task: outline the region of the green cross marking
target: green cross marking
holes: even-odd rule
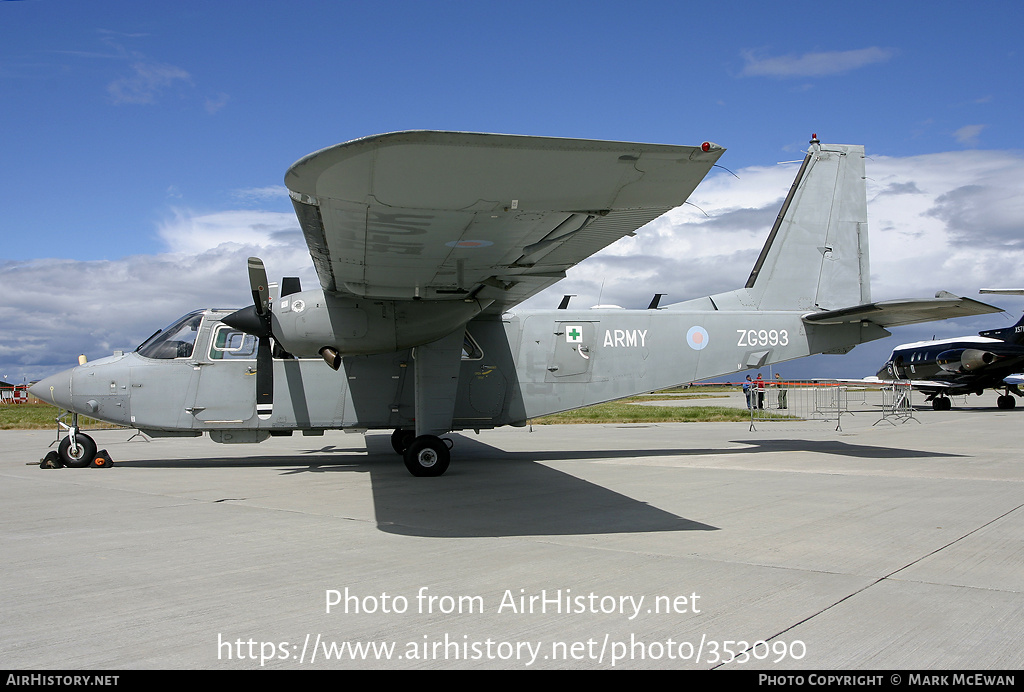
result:
[[[583,335],[574,328],[569,332],[569,336],[575,341],[579,338]]]

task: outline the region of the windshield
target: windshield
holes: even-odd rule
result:
[[[189,314],[181,318],[171,325],[155,334],[138,347],[137,353],[143,357],[155,359],[171,359],[191,356],[200,324],[203,316],[203,311],[201,310]]]

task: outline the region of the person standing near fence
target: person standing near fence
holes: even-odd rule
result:
[[[760,373],[758,373],[756,378],[757,396],[757,409],[763,409],[764,407],[765,383]]]
[[[785,383],[781,381],[781,373],[776,373],[775,377],[776,381],[776,385],[779,389],[778,398],[779,409],[788,409],[788,392],[785,387]]]
[[[746,406],[749,410],[753,408],[752,403],[752,399],[753,395],[752,386],[751,376],[747,374],[746,381],[742,384],[742,388],[745,398],[746,402]]]

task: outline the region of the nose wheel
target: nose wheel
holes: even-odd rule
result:
[[[97,456],[97,446],[94,440],[87,435],[79,432],[72,435],[70,434],[61,441],[58,447],[58,455],[64,466],[71,468],[84,468],[89,466]]]
[[[72,411],[72,419],[70,424],[61,421],[65,414],[61,415],[57,420],[58,426],[66,431],[67,435],[61,439],[56,452],[51,451],[40,462],[40,468],[83,468],[92,466],[98,455],[97,445],[91,437],[81,432],[78,422],[78,414]],[[110,466],[110,460],[104,456],[103,461],[99,466]]]

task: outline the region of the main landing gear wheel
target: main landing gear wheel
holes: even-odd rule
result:
[[[405,451],[415,439],[415,432],[412,430],[398,428],[393,433],[391,437],[391,443],[394,450],[397,454],[403,455]]]
[[[81,468],[88,467],[93,461],[97,452],[97,445],[91,437],[81,433],[75,433],[75,445],[72,445],[70,436],[64,438],[60,443],[58,449],[58,454],[62,463],[69,468]]]
[[[932,400],[932,404],[933,410],[938,411],[945,411],[951,409],[951,400],[947,397],[937,397]]]
[[[450,456],[449,449],[444,440],[432,435],[422,435],[414,439],[405,450],[403,454],[405,465],[412,475],[420,477],[431,477],[443,475],[450,464]]]
[[[1003,409],[1011,409],[1015,408],[1016,403],[1015,399],[1012,395],[1006,394],[1008,395],[1000,395],[997,399],[997,404],[998,408]]]

